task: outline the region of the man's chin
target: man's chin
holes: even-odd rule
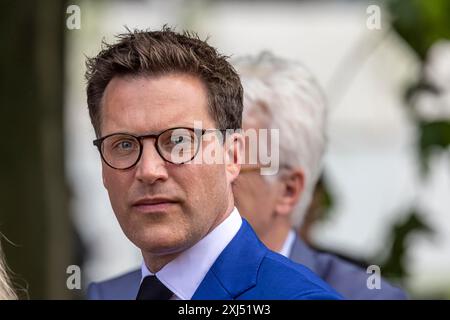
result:
[[[154,234],[155,235],[149,236],[139,237],[133,241],[136,246],[144,252],[155,255],[164,255],[173,254],[185,250],[187,246],[186,239],[183,237],[171,237],[173,238],[167,236]]]

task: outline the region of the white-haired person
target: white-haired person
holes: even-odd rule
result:
[[[257,56],[243,57],[235,60],[233,64],[241,79],[244,91],[243,129],[279,129],[279,169],[276,175],[261,175],[261,163],[243,165],[241,172],[233,187],[236,204],[242,216],[248,220],[260,238],[270,249],[278,252],[296,262],[307,266],[347,299],[405,299],[406,295],[403,291],[382,280],[380,289],[369,289],[367,285],[368,274],[365,269],[333,254],[313,249],[293,231],[300,228],[306,212],[311,202],[314,190],[322,169],[322,160],[326,144],[326,102],[320,88],[309,71],[300,63],[280,58],[268,52],[264,52]],[[248,154],[251,146],[246,147]]]
[[[0,247],[0,300],[16,300],[17,296],[15,292],[12,287],[8,274],[6,264],[4,260],[4,258],[1,246]]]

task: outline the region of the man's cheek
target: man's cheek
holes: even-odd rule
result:
[[[109,190],[113,189],[116,183],[114,180],[114,172],[111,170],[114,170],[103,163],[102,166],[102,178],[104,187],[109,191]]]
[[[106,169],[104,164],[102,162],[102,177],[103,187],[104,185],[105,189],[108,189],[107,176],[107,169]]]

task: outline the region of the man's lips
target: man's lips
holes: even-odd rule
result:
[[[176,204],[174,203],[178,202],[172,199],[164,198],[145,198],[137,201],[132,204],[132,207],[139,212],[146,213],[159,212],[166,211],[170,206]]]

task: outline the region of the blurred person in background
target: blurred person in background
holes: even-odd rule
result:
[[[275,175],[260,175],[261,165],[243,165],[240,174],[234,183],[233,188],[236,204],[240,212],[250,223],[262,241],[272,250],[280,253],[296,262],[307,266],[347,299],[405,299],[407,295],[402,291],[381,279],[381,289],[369,289],[367,283],[369,274],[361,267],[336,255],[316,250],[299,237],[294,230],[300,228],[312,200],[316,184],[321,174],[323,156],[326,143],[325,125],[326,121],[326,103],[320,88],[310,73],[302,64],[277,57],[265,51],[258,56],[237,58],[233,63],[241,79],[244,89],[243,129],[279,129],[279,172]],[[250,151],[246,148],[247,156]]]
[[[0,244],[0,300],[16,300],[17,296],[15,292],[12,287],[8,274],[6,262],[4,260],[3,252]]]
[[[243,142],[240,132],[227,134],[224,140],[217,133],[228,129],[237,130],[241,129],[242,105],[242,87],[238,76],[226,59],[205,42],[187,33],[180,34],[164,27],[162,31],[130,31],[120,36],[117,43],[105,46],[97,56],[88,60],[87,81],[88,107],[97,138],[94,142],[101,154],[103,183],[108,192],[113,210],[124,233],[142,251],[143,261],[141,269],[106,281],[91,284],[87,292],[90,299],[186,300],[195,299],[340,299],[339,295],[311,271],[266,248],[259,240],[235,207],[231,184],[239,174]],[[202,150],[215,145],[214,152],[219,162],[194,161],[207,154]],[[202,122],[202,130],[195,129],[195,122]]]

